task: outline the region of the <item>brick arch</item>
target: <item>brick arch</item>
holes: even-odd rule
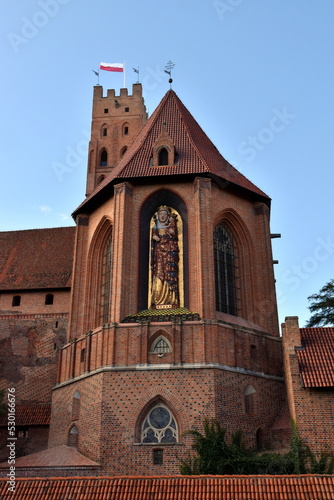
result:
[[[149,253],[149,246],[150,236],[149,225],[152,217],[160,205],[166,205],[175,209],[180,215],[182,219],[183,229],[183,246],[184,260],[183,264],[184,272],[184,306],[188,307],[189,296],[188,283],[188,210],[185,201],[181,198],[177,192],[171,189],[158,189],[149,195],[142,204],[140,210],[140,236],[139,249],[140,255],[144,255],[148,257],[140,259],[139,274],[138,301],[139,309],[147,309],[147,304]]]
[[[214,221],[213,230],[219,224],[224,224],[232,234],[239,266],[239,295],[240,310],[238,315],[250,320],[254,319],[252,315],[255,308],[254,299],[254,284],[257,278],[254,273],[254,267],[251,260],[255,258],[255,251],[251,236],[246,224],[237,212],[232,209],[225,209],[216,216]]]
[[[103,250],[109,237],[112,236],[112,222],[110,218],[106,216],[104,216],[99,223],[95,231],[90,244],[87,261],[89,273],[87,279],[87,284],[85,298],[85,318],[84,327],[86,331],[92,330],[98,326],[99,326],[99,306],[101,282],[101,274],[100,269],[102,268]]]
[[[158,338],[163,337],[168,341],[173,351],[173,345],[172,338],[171,334],[162,329],[158,329],[149,339],[149,352],[151,352],[152,347]]]
[[[141,410],[140,410],[135,423],[135,442],[140,444],[141,440],[141,431],[142,425],[144,420],[151,408],[155,406],[159,403],[161,403],[167,407],[170,411],[174,417],[176,421],[178,429],[178,435],[179,441],[181,436],[180,421],[180,412],[175,408],[170,399],[166,398],[164,392],[163,388],[159,388],[160,392],[154,396],[142,406]]]

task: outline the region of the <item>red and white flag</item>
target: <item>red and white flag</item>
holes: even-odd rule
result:
[[[122,63],[109,63],[101,62],[100,65],[100,69],[103,70],[115,72],[123,72],[124,70],[124,64]]]

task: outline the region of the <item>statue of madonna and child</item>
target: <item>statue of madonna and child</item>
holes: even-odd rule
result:
[[[150,270],[151,277],[150,300],[150,307],[157,309],[177,308],[180,307],[180,282],[179,263],[180,257],[179,234],[177,214],[171,208],[164,205],[159,207],[153,218],[153,226],[151,229],[151,249]]]

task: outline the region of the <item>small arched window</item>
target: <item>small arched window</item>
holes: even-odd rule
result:
[[[171,347],[169,343],[165,337],[161,336],[153,343],[152,347],[152,351],[151,352],[158,354],[162,354],[171,352]]]
[[[103,149],[100,156],[100,166],[107,166],[108,160],[108,154],[106,150],[104,149]]]
[[[129,124],[127,123],[126,122],[123,126],[123,135],[128,135],[129,133]]]
[[[146,444],[169,443],[176,443],[178,440],[178,433],[176,421],[170,410],[162,403],[159,403],[150,409],[142,424],[142,432],[141,441]]]
[[[71,428],[68,435],[68,446],[77,448],[78,445],[78,441],[79,431],[76,425],[75,425],[71,427]]]
[[[232,235],[228,228],[223,224],[218,224],[214,230],[214,254],[215,276],[216,302],[216,309],[221,312],[233,315],[237,315],[237,300],[236,281],[237,275],[236,258],[236,254]]]
[[[52,294],[46,294],[45,299],[45,305],[52,305],[54,301],[54,295]]]
[[[253,414],[255,411],[255,395],[256,391],[252,385],[248,385],[245,390],[244,393],[245,409],[245,413],[248,414]]]
[[[77,420],[79,419],[80,409],[80,395],[79,391],[75,391],[72,401],[72,420]]]
[[[126,147],[128,146],[125,146],[121,149],[120,156],[121,157],[124,155],[128,148]]]
[[[160,149],[158,156],[158,165],[160,166],[164,166],[168,165],[168,153],[167,149],[163,147],[163,148]]]

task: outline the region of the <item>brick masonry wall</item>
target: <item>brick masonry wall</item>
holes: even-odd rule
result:
[[[16,390],[16,402],[51,402],[51,389],[56,382],[57,372],[58,349],[63,346],[66,341],[66,337],[68,322],[68,314],[40,315],[20,315],[0,315],[0,389],[6,389],[13,386]]]
[[[54,390],[52,421],[49,447],[67,443],[68,433],[73,423],[71,416],[72,399],[75,392],[79,390],[81,397],[79,418],[75,423],[79,430],[78,450],[93,460],[100,462],[103,467],[104,474],[155,474],[178,473],[180,460],[187,457],[191,449],[192,439],[188,436],[184,436],[184,432],[192,428],[201,430],[204,418],[218,418],[228,430],[228,437],[240,427],[243,431],[247,445],[255,447],[257,430],[261,427],[267,439],[269,430],[280,408],[280,402],[284,396],[284,384],[278,381],[215,369],[166,369],[162,365],[160,369],[115,370],[87,377]],[[141,425],[147,413],[158,402],[163,402],[172,412],[178,424],[179,444],[141,444]],[[251,384],[256,390],[254,410],[252,414],[245,414],[244,389]],[[153,465],[153,449],[163,449],[164,457],[163,465]]]
[[[299,435],[304,442],[309,445],[312,451],[318,453],[322,451],[334,452],[334,393],[333,389],[315,389],[303,388],[300,375],[297,353],[295,352],[294,347],[300,347],[301,343],[301,339],[297,317],[287,317],[282,327],[283,332],[284,360],[285,375],[287,387],[288,400],[291,416],[296,422]]]
[[[69,312],[70,302],[70,290],[54,290],[36,291],[20,290],[22,291],[10,292],[2,292],[0,295],[0,314],[53,314]],[[53,304],[45,304],[45,299],[47,294],[54,294]],[[20,306],[12,306],[13,296],[21,296]]]

